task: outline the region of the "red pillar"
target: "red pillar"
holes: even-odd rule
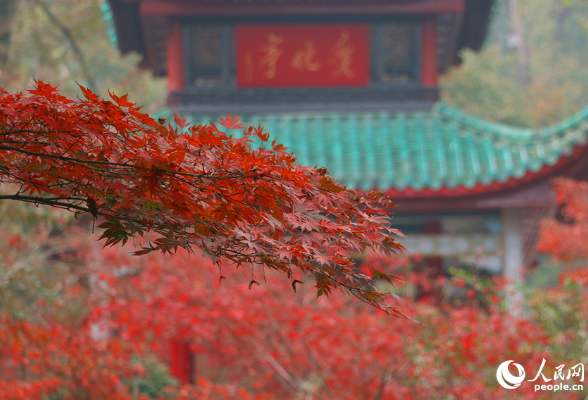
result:
[[[193,364],[192,355],[190,351],[188,343],[184,340],[180,338],[175,338],[170,340],[170,367],[171,375],[177,379],[183,385],[193,383]]]
[[[438,279],[442,276],[443,272],[442,261],[443,263],[442,257],[425,257],[425,264],[427,269],[426,274],[427,275],[432,289],[430,293],[431,303],[435,305],[440,305],[442,301],[442,295],[441,288],[439,285]],[[425,234],[433,235],[442,233],[442,226],[440,221],[430,221],[425,223],[424,230]]]
[[[181,20],[173,19],[170,22],[168,34],[167,53],[167,66],[168,88],[168,92],[180,91],[184,90],[185,86],[184,56],[183,39],[183,32]]]
[[[438,70],[437,38],[436,20],[434,15],[427,15],[423,18],[422,33],[422,38],[421,73],[421,85],[424,87],[438,87],[438,82],[437,78]]]
[[[421,263],[416,265],[415,272],[422,272],[422,278],[427,282],[417,283],[415,290],[415,300],[419,301],[424,298],[428,299],[429,303],[436,306],[441,305],[443,299],[442,292],[442,288],[439,284],[439,279],[443,274],[443,259],[440,257],[429,256],[424,258]],[[430,235],[434,235],[442,233],[442,226],[440,221],[427,221],[424,226],[424,234]]]

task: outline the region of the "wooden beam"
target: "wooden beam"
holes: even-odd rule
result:
[[[184,53],[182,24],[180,20],[174,18],[169,25],[167,52],[167,66],[168,88],[169,92],[181,91],[185,89]]]
[[[438,69],[437,32],[435,15],[428,15],[423,18],[422,31],[422,38],[421,73],[421,86],[429,88],[438,86],[438,79],[437,81]]]
[[[392,210],[393,213],[398,215],[403,214],[443,212],[481,211],[496,210],[507,208],[532,208],[549,207],[555,205],[555,195],[549,182],[549,178],[546,177],[530,183],[522,184],[520,186],[491,193],[464,195],[453,197],[432,197],[400,198],[392,196],[392,200],[399,206]]]
[[[403,238],[398,238],[398,241],[404,246],[410,254],[417,254],[423,257],[458,257],[495,256],[499,253],[504,251],[504,245],[502,236],[497,234],[478,233],[450,233],[416,234],[412,233]],[[427,229],[427,224],[425,224],[425,233]]]
[[[184,0],[142,0],[139,13],[146,15],[190,16],[207,15],[222,15],[233,16],[246,15],[321,14],[379,14],[420,14],[453,13],[463,12],[465,8],[464,0],[396,0],[373,2],[358,1],[316,2],[262,1],[233,1],[229,2]]]

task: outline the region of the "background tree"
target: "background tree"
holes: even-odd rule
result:
[[[306,284],[298,286],[296,294],[279,273],[268,271],[265,282],[249,289],[247,273],[227,269],[226,278],[219,282],[217,267],[209,260],[180,249],[174,258],[157,252],[134,258],[131,244],[102,248],[85,224],[73,220],[62,229],[61,236],[34,237],[49,248],[67,244],[67,254],[59,262],[75,275],[87,277],[75,280],[57,295],[34,303],[36,319],[2,315],[0,322],[0,399],[27,399],[31,398],[104,400],[171,399],[185,400],[204,399],[423,399],[474,398],[487,399],[537,399],[532,383],[525,382],[517,391],[506,391],[495,382],[496,366],[505,359],[514,359],[525,367],[528,375],[535,374],[543,357],[548,360],[543,373],[551,379],[556,365],[565,364],[566,370],[584,359],[581,338],[586,338],[586,293],[576,284],[566,284],[554,290],[536,292],[529,298],[530,309],[524,319],[513,318],[495,298],[488,312],[472,306],[437,308],[405,299],[403,310],[425,325],[389,317],[372,307],[367,307],[340,292],[317,300],[314,288]],[[196,359],[196,384],[180,387],[156,357],[165,353],[166,340],[179,337],[188,341]],[[585,398],[585,392],[546,393],[540,398]],[[396,260],[369,257],[365,268],[396,264]],[[23,252],[32,244],[23,236]],[[84,304],[81,313],[75,304]],[[2,252],[0,265],[6,261]]]
[[[542,127],[559,122],[583,108],[588,102],[588,56],[588,8],[584,2],[572,2],[560,0],[517,0],[520,23],[519,32],[513,30],[511,19],[512,3],[504,0],[498,2],[492,16],[490,32],[483,51],[479,54],[468,51],[461,53],[464,63],[450,72],[442,81],[443,100],[473,114],[490,120],[521,127]],[[521,31],[525,39],[527,67],[522,67],[528,78],[521,80],[521,66],[520,62],[521,46]]]
[[[553,255],[556,259],[564,261],[572,268],[573,263],[578,263],[581,267],[588,259],[588,248],[585,241],[588,236],[588,182],[580,182],[565,178],[559,178],[552,181],[556,194],[556,200],[561,209],[560,215],[543,222],[541,229],[541,233],[539,245],[539,250]]]
[[[0,70],[5,65],[8,60],[8,49],[9,49],[12,32],[12,28],[17,2],[16,0],[1,0],[0,3]]]
[[[103,0],[89,0],[85,1],[73,0],[1,0],[0,5],[0,87],[12,91],[23,90],[32,86],[35,78],[44,80],[60,87],[65,96],[74,97],[81,94],[76,81],[103,96],[110,90],[119,93],[132,93],[131,99],[139,100],[147,112],[152,112],[164,106],[166,90],[164,79],[154,79],[150,72],[139,70],[140,55],[134,54],[122,57],[110,41],[101,8],[105,5]]]

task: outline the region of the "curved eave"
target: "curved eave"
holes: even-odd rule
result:
[[[482,194],[494,194],[538,181],[543,178],[557,175],[575,162],[580,159],[583,153],[588,153],[588,145],[584,145],[575,147],[571,154],[560,157],[556,163],[552,165],[545,165],[538,171],[528,171],[522,178],[516,178],[512,177],[502,182],[494,181],[488,184],[483,184],[479,183],[470,188],[462,185],[452,188],[444,186],[439,189],[425,188],[420,190],[416,190],[410,187],[405,189],[388,188],[385,192],[388,196],[396,199],[413,198],[443,198],[447,199],[453,197],[473,196]],[[375,187],[374,190],[380,189]]]
[[[447,106],[441,106],[429,113],[356,112],[302,113],[285,113],[242,116],[242,120],[254,126],[263,125],[270,134],[270,140],[276,140],[295,154],[300,164],[312,166],[326,166],[333,178],[354,189],[367,191],[374,188],[385,191],[394,198],[451,198],[493,193],[519,187],[553,174],[562,174],[585,161],[588,150],[588,108],[554,126],[537,130],[517,129],[479,119]],[[217,118],[204,115],[191,117],[197,123],[206,123]],[[235,131],[232,135],[239,137],[243,132]]]

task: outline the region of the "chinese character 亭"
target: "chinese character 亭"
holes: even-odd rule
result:
[[[259,66],[268,68],[265,71],[264,76],[269,79],[274,79],[276,75],[277,69],[277,63],[279,59],[283,54],[283,50],[279,46],[283,41],[285,37],[281,36],[271,33],[268,36],[268,43],[262,46],[261,47],[261,52],[265,54],[259,61]]]

